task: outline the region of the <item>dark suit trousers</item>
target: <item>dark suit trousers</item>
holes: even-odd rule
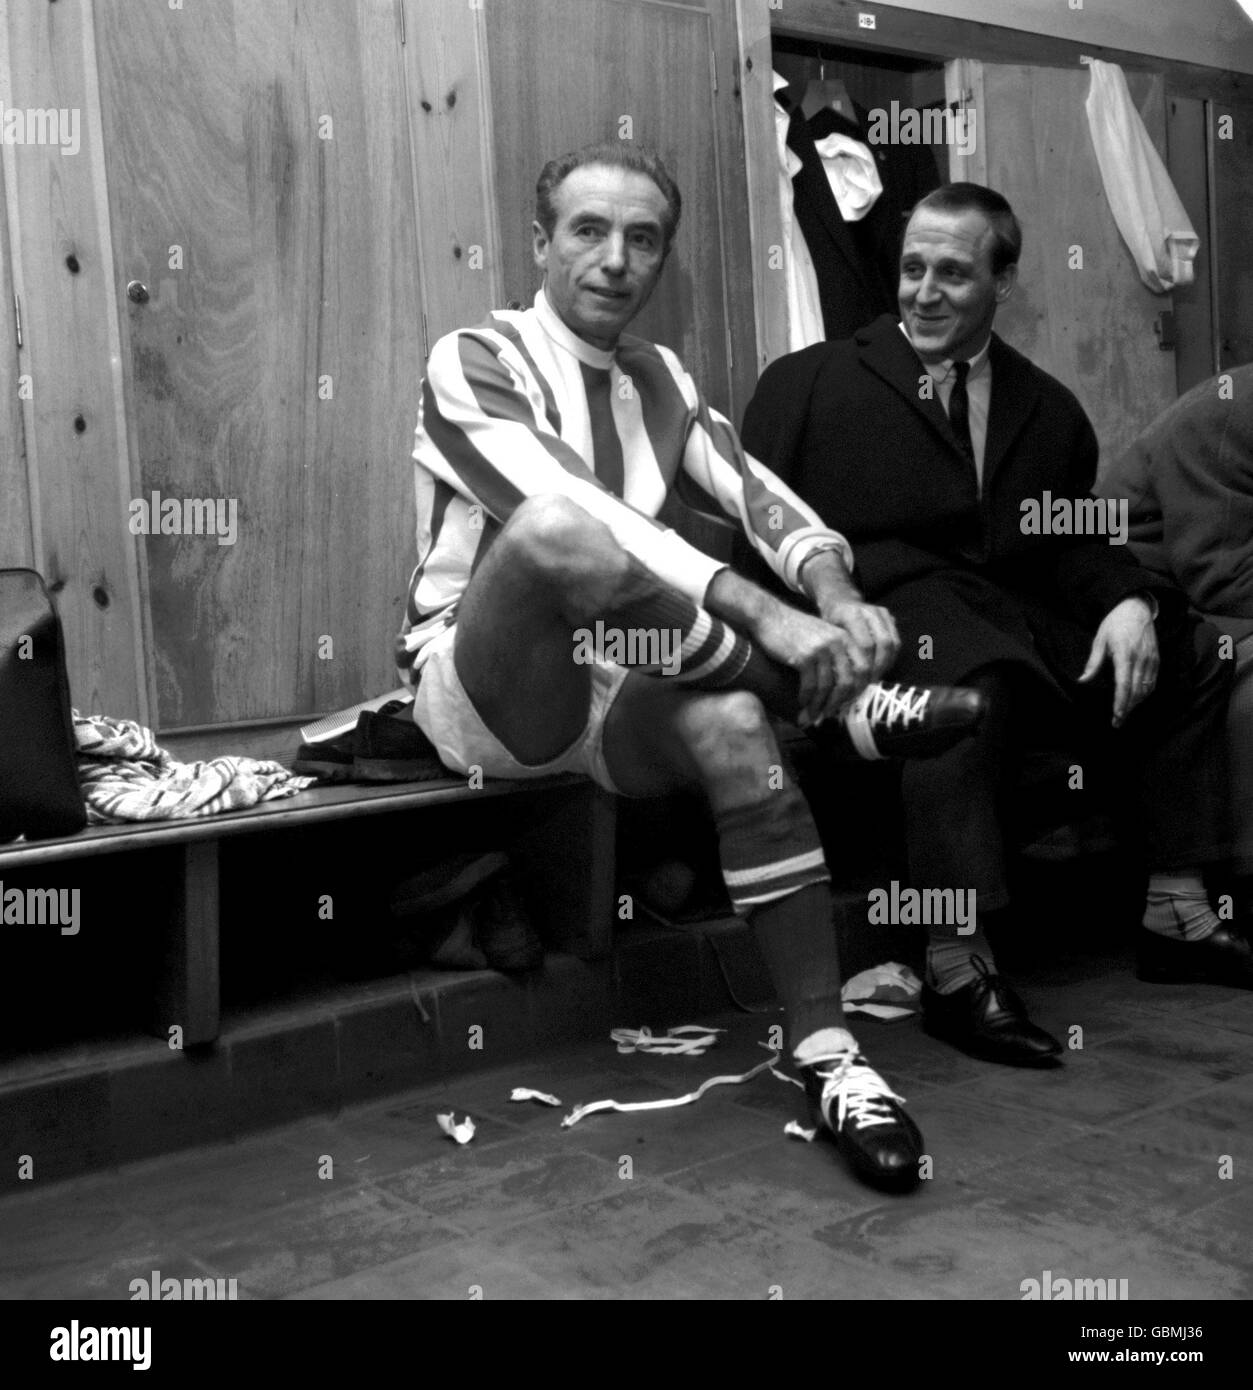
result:
[[[1087,818],[1096,808],[1117,810],[1142,839],[1152,872],[1195,869],[1227,858],[1231,846],[1224,728],[1233,663],[1218,656],[1218,634],[1208,625],[1190,620],[1169,640],[1159,639],[1161,666],[1154,693],[1131,713],[1120,730],[1111,729],[1113,682],[1106,670],[1088,687],[1064,680],[1069,699],[1049,690],[1042,681],[1005,663],[986,667],[968,679],[990,699],[990,711],[978,733],[938,758],[907,761],[902,774],[910,879],[914,888],[974,888],[980,913],[1007,908],[1006,851],[1048,829]],[[1082,768],[1082,790],[1070,787],[1074,767]]]

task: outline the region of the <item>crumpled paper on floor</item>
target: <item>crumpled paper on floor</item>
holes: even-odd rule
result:
[[[841,996],[847,1013],[864,1013],[886,1021],[908,1017],[918,1012],[922,982],[909,967],[895,962],[888,962],[856,974],[843,985]]]
[[[437,1114],[436,1119],[439,1126],[445,1135],[455,1140],[457,1144],[462,1145],[469,1143],[474,1136],[476,1128],[472,1119],[468,1116],[458,1124],[452,1111],[445,1114]]]
[[[560,1107],[562,1103],[558,1098],[551,1094],[523,1087],[516,1087],[511,1091],[510,1100],[514,1102],[520,1102],[530,1100],[534,1100],[549,1106]]]

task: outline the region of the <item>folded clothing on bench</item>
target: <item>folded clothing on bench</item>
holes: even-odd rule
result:
[[[296,771],[334,782],[399,782],[441,780],[456,775],[443,765],[434,747],[412,719],[412,698],[391,700],[376,711],[364,710],[359,713],[355,727],[337,738],[302,743],[293,766]]]
[[[265,801],[291,797],[313,784],[314,778],[295,775],[278,762],[238,756],[221,756],[208,761],[178,763],[169,752],[159,747],[152,731],[133,721],[98,716],[86,717],[73,711],[73,724],[78,756],[78,768],[90,824],[155,821],[204,816],[243,809]]]

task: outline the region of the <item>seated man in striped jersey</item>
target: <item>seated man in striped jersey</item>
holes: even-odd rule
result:
[[[898,635],[888,612],[863,603],[851,582],[849,545],[761,464],[745,455],[728,421],[709,407],[671,350],[623,334],[657,284],[680,217],[680,194],[659,159],[626,144],[591,147],[548,163],[538,181],[533,255],[545,278],[531,310],[501,313],[438,340],[428,362],[415,448],[419,563],[413,575],[397,661],[415,688],[414,718],[450,768],[519,779],[574,769],[623,796],[652,797],[687,787],[703,791],[715,819],[725,880],[735,907],[751,921],[786,1011],[790,1051],[825,1129],[861,1176],[890,1187],[916,1185],[922,1137],[887,1084],[869,1067],[844,1023],[827,867],[808,805],[784,768],[768,715],[788,718],[872,757],[936,752],[968,733],[982,710],[973,692],[886,689],[874,684],[898,655]],[[790,607],[698,551],[653,519],[673,488],[730,516],[799,599]]]

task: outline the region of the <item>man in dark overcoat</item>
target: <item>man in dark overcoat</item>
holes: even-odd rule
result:
[[[1189,615],[1186,598],[1172,582],[1141,567],[1126,546],[1126,507],[1092,498],[1099,444],[1075,395],[992,332],[996,310],[1014,291],[1022,232],[1006,200],[978,184],[950,184],[923,198],[909,218],[901,259],[899,307],[844,341],[816,345],[776,361],[765,371],[744,420],[743,443],[853,542],[856,565],[852,580],[869,604],[883,606],[897,623],[902,645],[891,678],[904,682],[957,683],[983,688],[992,710],[978,735],[934,760],[908,765],[902,774],[911,886],[976,892],[976,929],[931,922],[923,1025],[972,1054],[1015,1065],[1055,1065],[1061,1044],[1029,1020],[1022,1002],[997,971],[987,939],[1012,921],[1005,860],[1014,840],[1045,838],[1085,819],[1095,785],[1130,796],[1141,815],[1151,874],[1138,952],[1141,979],[1207,979],[1253,987],[1253,948],[1237,928],[1218,918],[1207,898],[1201,870],[1228,855],[1222,724],[1230,672],[1213,629]]]

